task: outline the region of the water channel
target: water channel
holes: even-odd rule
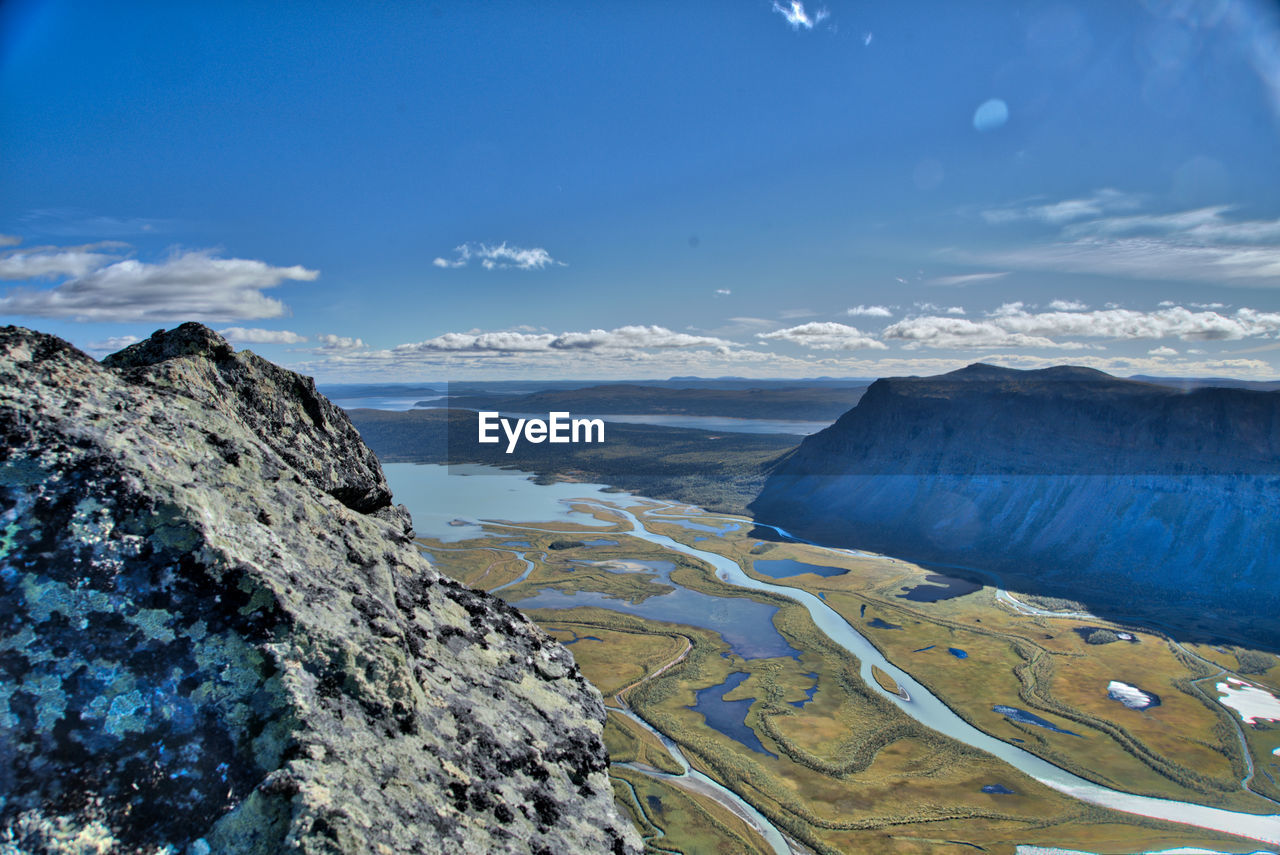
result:
[[[422,535],[437,536],[430,526],[419,523],[420,510],[424,522],[443,518],[442,507],[464,518],[542,521],[567,519],[565,500],[579,500],[622,516],[632,527],[630,535],[708,563],[722,581],[750,590],[765,591],[790,598],[806,608],[819,629],[859,660],[862,679],[910,716],[930,728],[993,755],[1049,787],[1084,802],[1127,813],[1228,833],[1272,844],[1280,844],[1280,815],[1259,815],[1122,792],[1082,779],[1020,748],[972,727],[907,673],[889,662],[872,644],[820,598],[800,589],[751,579],[735,561],[647,530],[631,509],[648,500],[609,491],[599,485],[563,484],[541,487],[524,477],[509,473],[510,480],[494,491],[503,498],[497,506],[471,505],[479,497],[473,489],[454,492],[457,481],[485,482],[490,478],[461,479],[448,477],[448,467],[393,464],[383,467],[396,496],[409,507]],[[882,689],[870,672],[874,665],[890,675],[911,698],[907,701]],[[585,529],[603,527],[599,521],[588,518]],[[572,517],[582,522],[582,513]]]

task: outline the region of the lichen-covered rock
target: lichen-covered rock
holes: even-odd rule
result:
[[[503,602],[443,579],[412,546],[408,514],[394,505],[378,464],[342,412],[317,393],[311,381],[230,346],[204,327],[189,324],[128,348],[100,364],[57,338],[9,326],[0,334],[0,853],[173,853],[636,852],[639,839],[614,806],[601,734],[604,710],[597,692],[582,679],[569,653]]]

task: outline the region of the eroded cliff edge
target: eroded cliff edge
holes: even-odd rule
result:
[[[99,363],[59,339],[13,326],[0,330],[0,804],[0,847],[33,852],[337,853],[464,852],[639,852],[636,834],[615,808],[601,736],[604,707],[567,652],[505,603],[443,579],[413,547],[408,513],[394,505],[379,465],[345,417],[304,378],[230,346],[205,327],[189,324],[132,346]]]

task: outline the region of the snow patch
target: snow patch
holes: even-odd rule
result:
[[[1263,689],[1236,678],[1229,678],[1224,682],[1217,683],[1216,688],[1222,695],[1219,700],[1224,705],[1236,710],[1246,724],[1255,724],[1260,721],[1280,721],[1280,699]]]
[[[1146,709],[1152,705],[1153,697],[1134,686],[1121,682],[1112,680],[1108,686],[1108,698],[1120,702],[1129,709],[1137,710]]]

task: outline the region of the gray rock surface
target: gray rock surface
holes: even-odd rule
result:
[[[230,346],[213,332],[190,323],[130,347],[100,364],[57,338],[14,327],[0,329],[0,741],[0,853],[340,853],[639,852],[639,838],[615,807],[601,737],[604,706],[567,651],[503,602],[442,578],[412,546],[408,513],[394,506],[381,469],[344,414],[316,392],[313,382]]]

